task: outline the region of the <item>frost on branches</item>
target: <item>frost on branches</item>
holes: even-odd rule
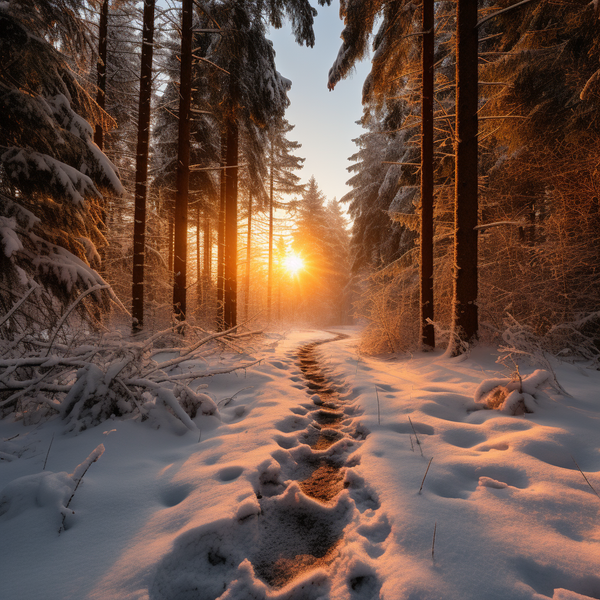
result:
[[[1,334],[3,339],[13,339],[26,327],[45,330],[57,316],[57,310],[86,290],[105,283],[95,270],[99,265],[98,247],[104,246],[103,223],[103,193],[119,194],[123,191],[115,168],[92,141],[93,130],[86,119],[100,119],[97,107],[77,80],[75,53],[68,57],[56,48],[71,49],[75,43],[84,44],[86,37],[77,20],[76,11],[64,11],[64,7],[76,9],[77,0],[65,0],[61,9],[42,0],[0,3],[0,60],[3,66],[0,76],[0,313],[6,315],[26,295],[33,294],[11,318],[3,321]],[[102,300],[102,296],[98,293],[90,297],[97,306]],[[55,23],[51,36],[46,22]],[[79,304],[80,311],[89,310],[85,304]]]
[[[218,414],[217,404],[211,396],[199,390],[205,387],[199,383],[203,378],[254,366],[258,361],[246,361],[223,371],[207,370],[204,354],[212,354],[222,337],[228,348],[232,345],[231,331],[208,335],[200,329],[189,325],[189,333],[198,340],[187,347],[181,346],[181,337],[170,329],[159,332],[144,340],[130,341],[119,333],[106,334],[95,339],[85,336],[89,343],[64,343],[57,341],[57,333],[63,324],[59,322],[47,341],[25,335],[14,347],[12,357],[0,358],[0,418],[9,415],[30,424],[58,415],[65,421],[66,430],[76,433],[99,424],[113,417],[138,418],[156,428],[166,426],[176,431],[199,431],[195,419]]]

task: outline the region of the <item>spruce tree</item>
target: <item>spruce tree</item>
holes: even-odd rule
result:
[[[86,120],[94,121],[100,116],[96,104],[74,74],[78,58],[83,60],[91,42],[78,15],[83,3],[73,0],[54,1],[28,0],[19,3],[1,3],[0,8],[0,57],[3,67],[0,73],[0,254],[0,301],[5,312],[31,287],[38,287],[41,295],[31,309],[23,308],[20,313],[34,316],[35,327],[48,328],[58,306],[71,300],[87,289],[107,287],[94,268],[99,266],[97,247],[104,243],[100,229],[102,192],[121,193],[122,189],[115,168],[93,142],[93,129]],[[102,305],[102,295],[98,290],[92,298]],[[62,52],[51,44],[55,42]]]

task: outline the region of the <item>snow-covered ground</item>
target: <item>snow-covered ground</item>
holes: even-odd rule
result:
[[[349,337],[316,346],[303,365],[315,375],[309,382],[299,365],[298,349],[312,340],[335,339],[332,333],[305,330],[270,336],[250,351],[262,363],[254,368],[201,380],[220,408],[218,416],[197,415],[198,434],[164,411],[161,418],[113,420],[78,434],[64,434],[65,423],[58,419],[36,426],[0,421],[0,599],[5,600],[206,600],[221,599],[342,600],[401,599],[488,600],[600,598],[600,496],[600,444],[600,372],[564,365],[555,368],[559,381],[572,397],[557,394],[539,373],[508,389],[513,405],[533,408],[533,413],[516,416],[482,408],[473,400],[490,387],[481,382],[509,376],[491,351],[477,350],[464,360],[420,354],[406,361],[359,357],[356,331],[347,329]],[[223,368],[237,357],[220,355],[220,363],[195,368]],[[320,485],[339,491],[320,495]],[[73,495],[85,466],[89,468]]]

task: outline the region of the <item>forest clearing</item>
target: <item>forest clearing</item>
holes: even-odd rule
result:
[[[594,0],[0,0],[0,599],[5,600],[600,600],[600,2]],[[345,171],[337,160],[350,154]]]

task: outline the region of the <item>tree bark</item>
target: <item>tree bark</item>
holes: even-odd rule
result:
[[[249,316],[249,307],[250,285],[250,275],[251,253],[251,237],[252,215],[252,192],[249,192],[249,203],[248,212],[247,229],[248,227],[247,236],[246,267],[245,274],[245,286],[244,309],[244,320],[247,321]]]
[[[217,331],[223,331],[224,327],[224,259],[225,237],[225,220],[226,198],[226,189],[227,171],[226,167],[227,161],[227,139],[225,126],[224,124],[221,139],[221,166],[220,189],[219,215],[218,226],[217,273]]]
[[[173,217],[172,213],[171,206],[169,206],[168,215],[168,241],[169,239],[168,248],[168,258],[169,276],[171,277],[173,270],[173,264],[174,232],[174,228]]]
[[[179,320],[185,320],[187,312],[187,300],[186,296],[187,278],[188,196],[189,192],[190,140],[190,119],[192,72],[192,49],[193,25],[192,12],[193,0],[182,0],[182,23],[180,97],[178,121],[178,153],[176,185],[174,266],[173,310]]]
[[[107,35],[108,35],[108,20],[109,0],[103,0],[100,13],[98,41],[97,76],[97,89],[96,102],[101,110],[105,111],[106,91]],[[100,218],[99,229],[105,239],[106,238],[108,229],[107,224],[107,217],[109,210],[109,198],[105,194],[100,206],[101,213]],[[95,125],[94,137],[94,141],[101,151],[103,148],[103,127],[101,122]],[[103,245],[99,250],[100,260],[100,274],[105,277],[105,270],[107,246]]]
[[[273,268],[273,237],[274,215],[273,199],[274,193],[274,158],[273,154],[274,150],[273,138],[271,140],[270,181],[269,210],[269,230],[268,253],[268,271],[267,294],[267,321],[271,321],[272,290]]]
[[[472,0],[458,0],[457,9],[456,119],[456,172],[455,195],[455,251],[452,341],[451,354],[460,354],[461,347],[460,341],[468,343],[474,340],[478,333],[478,243],[476,227],[478,220],[478,143],[477,139],[478,127],[478,50],[477,21],[477,3]]]
[[[227,129],[226,197],[225,206],[225,248],[224,281],[224,326],[226,330],[237,326],[237,231],[238,157],[238,126],[235,113],[235,109],[237,102],[237,94],[235,78],[235,69],[230,68],[230,99],[232,108],[228,117],[226,125]]]
[[[434,169],[434,123],[433,119],[434,111],[434,0],[423,0],[422,73],[422,129],[421,152],[421,214],[420,233],[421,237],[420,254],[421,346],[423,350],[435,349],[435,334],[432,322],[434,317],[433,264],[433,229]]]
[[[98,46],[97,73],[97,91],[96,102],[103,112],[105,110],[106,88],[107,39],[108,31],[108,20],[109,0],[103,0],[100,14]],[[103,126],[99,123],[95,125],[94,141],[101,151],[103,149]]]
[[[200,233],[201,227],[201,209],[200,202],[197,203],[196,224],[196,279],[197,301],[198,308],[202,307],[203,289],[203,277],[201,265],[201,237]]]
[[[204,305],[207,301],[210,287],[211,273],[211,254],[212,250],[211,237],[211,227],[210,218],[208,215],[207,209],[205,209],[204,218],[203,240],[204,244],[203,261],[203,285],[202,302]]]
[[[152,87],[152,66],[155,0],[144,0],[140,88],[138,119],[138,135],[136,157],[134,224],[133,257],[132,312],[132,326],[134,331],[142,329],[144,313],[144,285],[146,209],[150,119],[150,107]]]

